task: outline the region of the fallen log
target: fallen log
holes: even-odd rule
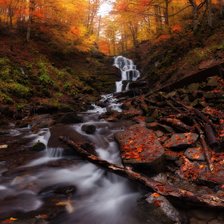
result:
[[[203,132],[200,127],[196,122],[194,119],[195,127],[199,135],[200,140],[202,147],[204,151],[205,157],[207,161],[209,169],[211,172],[215,169],[214,168],[211,158],[210,154],[210,150],[205,140],[205,137]]]
[[[70,146],[83,158],[109,171],[135,181],[142,184],[146,187],[163,196],[176,198],[200,204],[201,205],[209,207],[215,207],[224,208],[224,198],[219,197],[214,194],[197,194],[193,192],[173,186],[169,184],[159,182],[152,179],[132,170],[132,169],[127,168],[114,164],[110,163],[107,161],[103,160],[96,156],[89,153],[74,142],[69,139],[65,137],[59,137],[62,141]]]

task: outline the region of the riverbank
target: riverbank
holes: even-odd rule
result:
[[[99,53],[97,49],[87,52],[80,52],[76,50],[64,51],[60,48],[48,44],[43,40],[32,40],[28,43],[18,36],[12,40],[9,36],[1,34],[0,41],[3,47],[0,50],[0,112],[1,120],[3,120],[3,116],[13,119],[20,119],[33,114],[37,114],[73,111],[85,111],[91,103],[99,99],[101,94],[108,92],[114,91],[114,83],[120,74],[111,66],[112,62],[112,58]]]

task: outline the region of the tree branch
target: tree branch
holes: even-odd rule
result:
[[[65,137],[60,137],[60,139],[68,145],[72,147],[81,157],[105,169],[118,175],[126,177],[131,180],[135,181],[142,184],[148,188],[164,196],[167,196],[175,198],[184,199],[193,202],[198,203],[205,206],[212,207],[217,207],[224,208],[224,199],[217,196],[213,194],[196,194],[190,191],[176,187],[166,183],[162,183],[154,180],[139,173],[130,169],[117,165],[113,164],[101,159],[98,157],[89,153],[71,140]]]

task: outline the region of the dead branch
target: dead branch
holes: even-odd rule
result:
[[[190,191],[172,186],[172,185],[156,181],[137,172],[130,169],[125,168],[121,166],[113,164],[101,159],[98,157],[87,152],[74,142],[65,137],[60,137],[61,140],[73,148],[80,156],[89,161],[107,170],[119,175],[126,177],[131,180],[135,181],[142,184],[152,190],[162,195],[180,199],[185,199],[185,200],[201,204],[205,206],[212,207],[217,207],[224,208],[224,198],[217,197],[215,194],[196,194]]]
[[[211,158],[209,150],[210,152],[210,150],[205,140],[205,138],[204,134],[199,125],[199,123],[198,125],[194,119],[195,127],[199,135],[201,144],[204,151],[205,157],[207,161],[208,165],[209,168],[211,172],[215,169],[214,168]]]

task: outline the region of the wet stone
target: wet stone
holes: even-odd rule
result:
[[[208,224],[223,224],[223,221],[220,221],[216,219],[209,221]]]
[[[130,164],[134,165],[139,164],[139,165],[144,164],[150,165],[154,167],[155,168],[160,163],[163,158],[164,153],[164,149],[158,140],[157,137],[154,132],[140,125],[133,125],[126,130],[115,134],[115,138],[118,142],[120,146],[121,154],[122,159],[125,164]]]
[[[206,160],[205,159],[205,158],[202,148],[198,147],[194,147],[196,148],[189,148],[184,152],[186,153],[184,153],[187,158],[191,160],[202,161]]]
[[[219,77],[217,76],[212,76],[214,77],[209,77],[208,80],[207,85],[213,87],[217,87],[219,84]]]
[[[81,130],[88,134],[94,134],[96,131],[96,127],[93,125],[82,125]]]
[[[46,145],[43,143],[39,141],[33,145],[32,150],[33,151],[38,152],[42,151],[46,149]]]
[[[74,113],[66,113],[68,114],[64,114],[58,121],[60,122],[58,123],[69,124],[79,123],[83,122],[83,121],[82,117],[81,117]]]
[[[0,130],[0,137],[2,135],[6,135],[10,134],[10,131],[8,131]]]
[[[148,203],[156,207],[157,209],[157,213],[158,211],[160,215],[161,213],[161,217],[165,216],[167,220],[167,222],[170,221],[173,223],[177,224],[181,224],[182,223],[182,219],[180,214],[174,206],[163,196],[157,193],[152,193],[154,194],[149,195],[146,200]]]
[[[200,85],[199,83],[193,83],[191,84],[187,87],[188,91],[188,92],[192,93],[192,91],[195,91],[199,89]]]
[[[215,219],[217,215],[215,212],[211,211],[205,211],[198,209],[193,209],[189,211],[188,210],[189,215],[190,215],[200,220],[209,221]]]
[[[188,147],[193,145],[197,140],[199,136],[195,133],[184,133],[182,134],[173,134],[172,137],[165,142],[164,147],[168,148],[179,149],[184,149]]]

